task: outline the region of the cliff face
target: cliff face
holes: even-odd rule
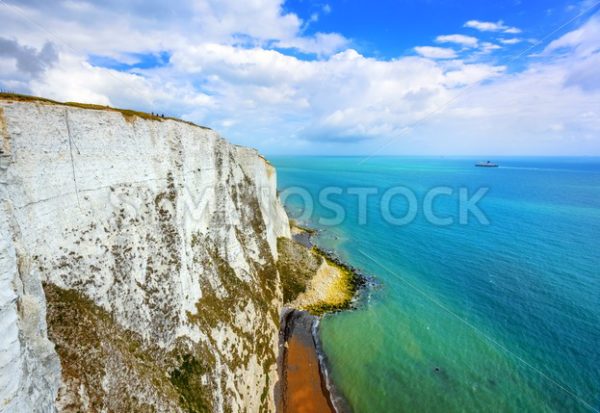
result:
[[[108,110],[96,110],[39,102],[23,102],[0,99],[0,318],[0,402],[7,411],[235,411],[273,410],[273,386],[277,380],[275,364],[282,293],[276,265],[278,237],[290,237],[288,219],[276,197],[275,171],[256,151],[228,144],[213,131],[174,120],[152,120]]]

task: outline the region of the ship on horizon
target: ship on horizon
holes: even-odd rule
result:
[[[474,165],[477,167],[498,167],[498,164],[491,162],[489,160],[485,162],[479,162]]]

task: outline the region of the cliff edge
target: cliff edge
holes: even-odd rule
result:
[[[175,412],[274,411],[273,388],[277,380],[276,361],[280,311],[284,302],[277,264],[278,239],[291,237],[288,219],[276,196],[276,171],[254,150],[231,145],[213,131],[176,120],[156,118],[96,107],[80,107],[42,100],[25,101],[5,95],[0,98],[0,323],[3,333],[0,342],[0,410],[9,412],[92,411],[142,411]]]

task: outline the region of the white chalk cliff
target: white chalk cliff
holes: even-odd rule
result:
[[[100,411],[274,411],[273,390],[277,377],[275,364],[282,297],[281,284],[276,267],[278,237],[290,237],[288,219],[276,196],[276,170],[254,150],[232,145],[211,130],[175,120],[155,119],[114,111],[0,97],[0,412]]]

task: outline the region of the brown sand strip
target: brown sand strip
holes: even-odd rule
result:
[[[316,350],[311,330],[314,317],[302,311],[292,311],[284,317],[283,353],[281,371],[282,382],[280,387],[281,397],[278,411],[285,413],[335,413],[331,404],[330,397],[323,382]]]

